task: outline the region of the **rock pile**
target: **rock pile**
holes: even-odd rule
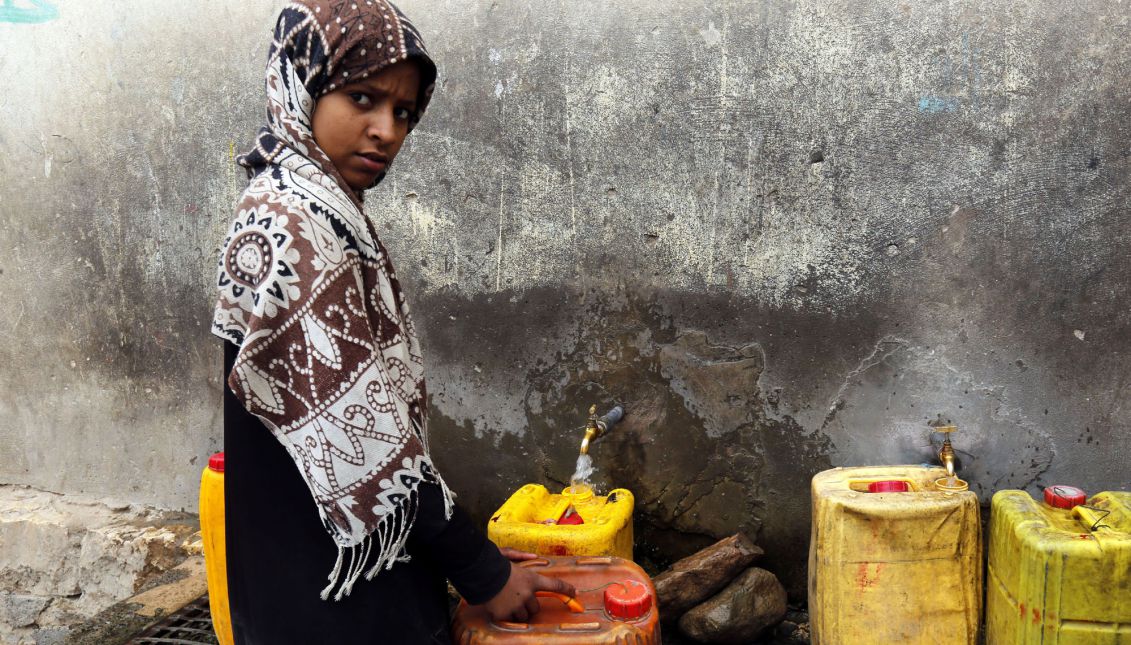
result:
[[[183,561],[189,553],[186,541],[196,529],[195,517],[72,495],[67,496],[16,486],[0,486],[0,645],[49,645],[61,642],[69,633],[70,627],[140,590],[144,585]]]
[[[735,645],[750,643],[782,622],[787,610],[787,597],[783,586],[771,572],[750,565],[764,552],[742,533],[738,533],[679,561],[654,579],[660,611],[665,622],[677,622],[682,633],[698,642]]]

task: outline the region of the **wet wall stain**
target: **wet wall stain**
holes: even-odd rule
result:
[[[590,449],[597,471],[592,480],[598,489],[627,488],[636,496],[637,548],[641,556],[658,568],[712,541],[741,530],[768,550],[767,566],[779,572],[796,593],[804,587],[804,570],[795,546],[808,540],[808,479],[830,465],[826,436],[808,433],[789,417],[771,418],[759,380],[763,371],[763,354],[756,342],[737,346],[716,344],[702,330],[677,328],[655,303],[626,296],[614,304],[592,303],[571,310],[585,313],[579,319],[561,318],[549,323],[561,325],[579,324],[574,345],[524,371],[519,380],[524,384],[521,417],[509,428],[477,434],[471,424],[447,417],[443,403],[435,401],[431,416],[432,447],[438,463],[475,517],[483,521],[518,487],[531,481],[558,490],[567,485],[575,465],[588,407],[594,403],[602,412],[617,403],[626,407],[626,418]],[[561,292],[526,293],[521,304],[460,303],[463,331],[490,322],[503,326],[532,324],[524,312],[550,310],[542,299],[562,300]],[[529,351],[512,337],[500,338],[486,350],[505,366],[507,357]],[[441,338],[429,347],[440,364],[455,357],[437,348],[454,349]],[[451,391],[475,385],[452,383],[440,376],[442,390]],[[451,309],[453,304],[431,301],[428,309]],[[481,368],[490,375],[500,368],[488,361]]]
[[[588,290],[532,289],[467,298],[451,293],[421,297],[417,311],[439,316],[440,324],[423,326],[432,391],[433,451],[474,516],[483,522],[518,487],[530,481],[560,489],[572,473],[588,405],[626,405],[626,420],[591,448],[599,488],[627,487],[637,495],[637,551],[656,568],[737,530],[745,531],[767,550],[766,566],[780,575],[793,596],[803,595],[810,508],[809,481],[814,473],[835,466],[934,463],[938,440],[927,425],[942,416],[963,428],[955,437],[964,476],[986,504],[995,489],[1014,488],[1040,490],[1055,464],[1065,465],[1065,432],[1047,421],[1048,408],[1033,408],[1040,390],[1024,380],[1032,362],[985,357],[980,328],[969,320],[984,310],[977,306],[938,309],[931,329],[913,325],[915,304],[879,299],[845,315],[769,308],[731,294],[702,295],[613,284]],[[1096,433],[1082,429],[1071,440],[1089,447]],[[939,279],[966,279],[961,271]]]

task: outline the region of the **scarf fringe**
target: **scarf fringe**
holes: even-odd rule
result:
[[[454,510],[455,500],[454,502],[455,495],[451,490],[443,479],[437,473],[435,484],[441,488],[445,505],[445,519],[449,521]]]
[[[350,594],[355,583],[364,575],[369,581],[382,569],[391,568],[395,562],[408,560],[405,548],[418,506],[418,495],[415,490],[409,494],[407,502],[388,515],[384,517],[373,532],[365,536],[359,544],[351,546],[338,546],[338,560],[328,578],[329,583],[322,591],[320,595],[323,600],[327,600],[332,596],[335,602]],[[348,558],[348,566],[343,569],[343,563]]]
[[[339,545],[337,546],[338,552],[336,562],[333,569],[328,578],[332,583],[325,588],[324,588],[320,594],[322,600],[327,600],[330,592],[335,585],[337,579],[340,574],[346,547]]]
[[[395,511],[385,516],[374,531],[364,537],[358,545],[346,546],[339,545],[337,558],[333,569],[327,578],[329,583],[320,593],[321,600],[329,600],[334,589],[339,589],[332,596],[335,602],[350,594],[355,583],[364,575],[366,580],[371,580],[383,569],[391,569],[396,562],[409,562],[411,558],[405,549],[419,506],[419,493],[413,489],[408,495],[406,503],[397,507]],[[454,495],[442,478],[437,476],[433,482],[441,488],[444,504],[445,519],[450,519],[454,508]]]

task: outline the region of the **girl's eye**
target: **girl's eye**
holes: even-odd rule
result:
[[[366,94],[358,92],[352,92],[348,95],[354,103],[360,106],[368,106],[370,103],[370,99]]]
[[[394,110],[394,116],[399,120],[408,120],[411,116],[411,111],[406,108],[399,107]]]

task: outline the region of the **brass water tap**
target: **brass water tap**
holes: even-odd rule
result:
[[[591,441],[599,437],[603,434],[603,429],[597,424],[596,405],[591,405],[589,411],[589,417],[586,424],[584,437],[581,444],[580,454],[587,455],[589,447]]]
[[[581,443],[580,454],[587,455],[589,448],[591,442],[602,436],[615,424],[623,418],[624,412],[623,408],[619,405],[616,406],[603,416],[599,418],[596,413],[596,405],[591,405],[589,409],[589,416],[587,420],[584,437]]]
[[[945,437],[943,444],[938,452],[938,458],[946,470],[948,477],[956,477],[956,454],[952,446],[950,437],[953,432],[957,431],[958,427],[951,425],[932,428],[934,432],[944,433]]]

